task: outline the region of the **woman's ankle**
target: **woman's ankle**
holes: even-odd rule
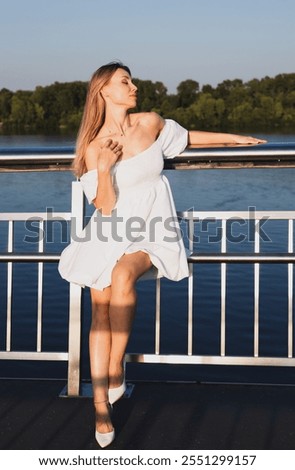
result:
[[[117,366],[110,367],[109,372],[109,388],[114,388],[118,387],[123,383],[125,374],[124,366],[123,362],[116,365]]]
[[[94,401],[95,411],[96,430],[101,433],[105,433],[110,432],[113,430],[113,426],[110,415],[111,409],[108,400],[105,400],[101,401]]]

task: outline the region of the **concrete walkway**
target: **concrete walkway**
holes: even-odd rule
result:
[[[206,450],[231,449],[295,449],[295,389],[291,386],[279,386],[203,384],[147,383],[140,382],[135,384],[131,398],[124,398],[114,405],[113,420],[116,431],[116,439],[109,449],[202,449]],[[94,416],[91,398],[61,398],[59,395],[64,385],[63,381],[45,380],[9,380],[1,379],[0,384],[0,449],[67,449],[71,450],[100,449],[94,438]]]

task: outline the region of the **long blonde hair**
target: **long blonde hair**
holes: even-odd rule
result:
[[[76,156],[73,162],[73,170],[77,177],[79,177],[87,171],[85,160],[85,156],[86,150],[91,141],[96,137],[104,122],[105,116],[105,102],[101,94],[101,90],[109,81],[117,69],[121,68],[128,72],[131,75],[130,71],[128,67],[119,62],[112,62],[102,66],[97,70],[94,73],[89,83],[87,95],[82,118],[77,138],[76,147]]]

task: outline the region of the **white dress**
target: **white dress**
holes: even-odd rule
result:
[[[178,281],[188,276],[187,256],[183,243],[177,219],[176,212],[168,180],[162,173],[164,163],[163,158],[172,158],[182,152],[187,146],[187,131],[173,120],[167,120],[159,136],[151,146],[134,156],[116,163],[112,168],[113,182],[117,199],[112,215],[106,216],[95,210],[89,222],[80,235],[67,246],[61,255],[59,266],[60,275],[68,281],[80,285],[102,290],[111,284],[111,276],[113,268],[122,255],[142,251],[148,253],[153,265],[151,272],[155,270],[158,277],[165,277],[171,280]],[[84,192],[90,204],[96,196],[97,188],[97,170],[91,170],[83,175],[80,179]]]

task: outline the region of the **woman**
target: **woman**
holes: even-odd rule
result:
[[[157,274],[176,281],[188,276],[186,253],[179,233],[174,205],[167,179],[162,175],[163,157],[170,158],[182,152],[188,144],[255,144],[263,141],[253,138],[236,135],[193,131],[188,132],[172,120],[164,120],[155,113],[127,113],[136,106],[137,89],[132,80],[129,68],[120,63],[112,63],[101,67],[95,72],[90,82],[82,121],[78,137],[74,169],[81,182],[88,201],[93,203],[96,209],[89,223],[78,240],[72,242],[62,253],[59,268],[62,277],[71,282],[90,287],[92,306],[92,321],[89,340],[91,373],[96,417],[96,439],[102,448],[111,443],[115,436],[110,414],[110,405],[119,399],[125,392],[124,356],[134,317],[136,299],[135,284],[139,277],[153,268]]]

